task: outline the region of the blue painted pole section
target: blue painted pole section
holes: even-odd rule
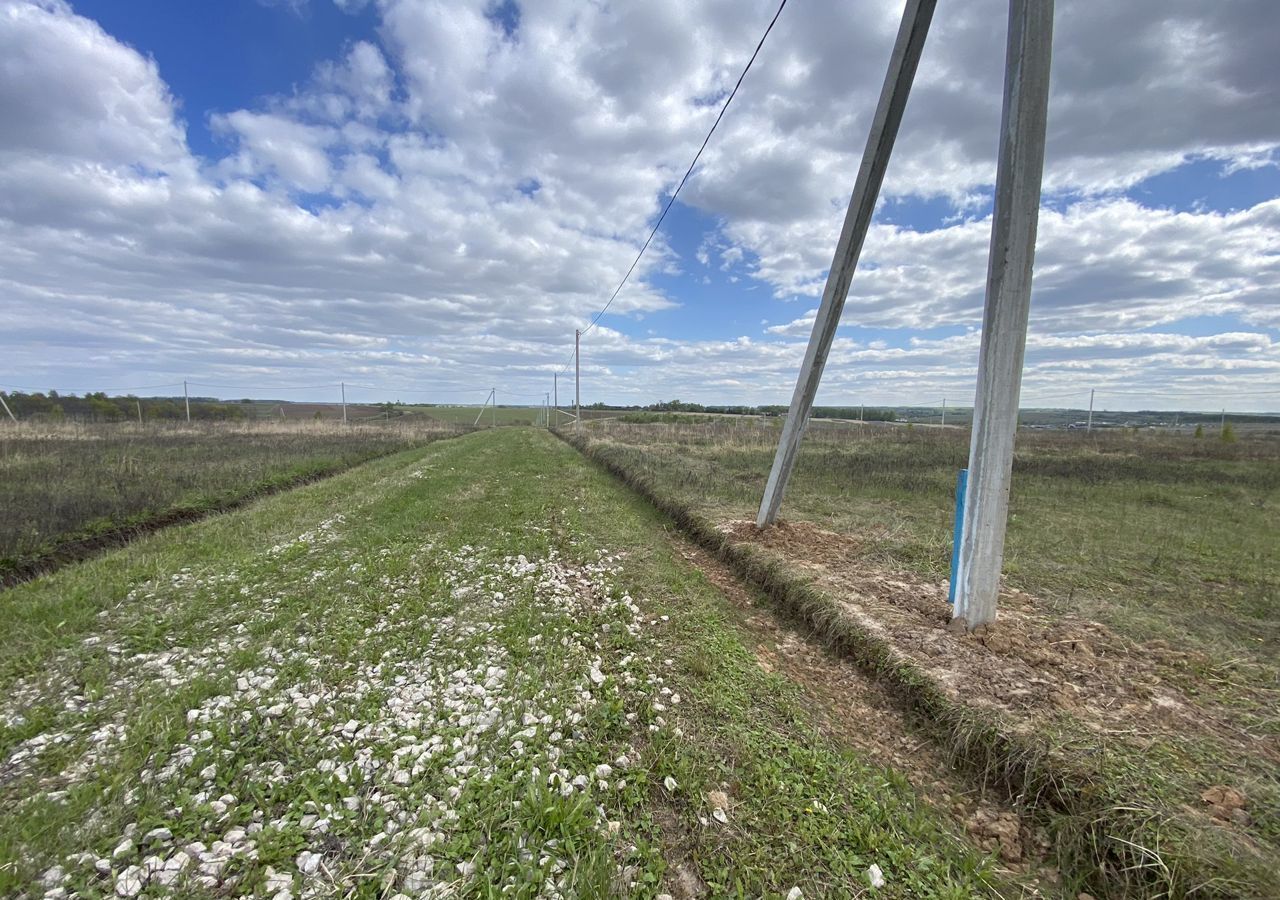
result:
[[[951,572],[948,599],[948,603],[954,604],[957,585],[957,578],[963,527],[964,506],[967,489],[967,483],[968,469],[961,469],[958,474],[956,488],[956,500],[953,535],[953,544],[951,560]]]

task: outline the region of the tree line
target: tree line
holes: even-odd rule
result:
[[[143,421],[186,421],[186,408],[183,398],[141,398],[131,395],[111,397],[104,392],[92,392],[79,396],[51,390],[47,393],[39,392],[28,393],[18,392],[5,394],[8,405],[18,419],[45,422],[75,421],[80,422],[113,422],[129,420],[137,421],[140,408]],[[193,421],[240,421],[251,417],[251,401],[227,402],[211,398],[190,398],[190,416]]]

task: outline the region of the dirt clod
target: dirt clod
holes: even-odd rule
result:
[[[967,823],[967,829],[983,849],[990,852],[998,850],[1001,859],[1007,862],[1017,862],[1023,858],[1023,846],[1021,836],[1021,824],[1017,816],[1009,812],[1001,812],[980,808],[974,814]]]
[[[1247,825],[1251,820],[1249,815],[1245,808],[1247,800],[1244,794],[1238,790],[1224,785],[1215,785],[1205,790],[1201,795],[1201,800],[1207,805],[1210,815],[1216,820],[1233,822],[1237,824]]]

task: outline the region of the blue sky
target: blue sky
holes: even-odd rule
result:
[[[0,112],[11,125],[0,138],[0,290],[12,312],[0,385],[75,388],[197,382],[328,394],[337,381],[441,395],[500,384],[509,397],[537,398],[565,363],[575,328],[585,326],[615,288],[691,157],[773,10],[771,3],[476,3],[409,0],[174,3],[157,0],[0,0]],[[1269,69],[1277,18],[1252,0],[1225,4],[1062,2],[1057,22],[1049,149],[1023,398],[1084,397],[1093,386],[1116,407],[1280,409],[1280,164],[1280,96]],[[584,346],[584,399],[631,403],[664,398],[778,404],[789,397],[884,70],[900,3],[831,1],[788,7],[649,255]],[[968,403],[976,365],[999,97],[1003,4],[940,8],[819,402]]]

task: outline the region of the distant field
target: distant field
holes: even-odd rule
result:
[[[177,512],[215,509],[244,496],[305,477],[331,472],[376,456],[416,446],[455,432],[449,427],[430,422],[342,427],[305,422],[294,425],[211,424],[187,426],[113,424],[96,426],[29,426],[0,429],[0,576],[22,562],[57,550],[68,543]]]
[[[481,414],[480,406],[412,406],[403,408],[410,414],[422,414],[439,421],[469,425],[474,425]],[[496,412],[496,421],[498,425],[533,425],[541,414],[541,410],[537,408],[498,405]],[[602,418],[612,418],[621,415],[619,411],[605,410],[587,410],[583,409],[583,421]],[[480,420],[480,426],[486,426],[493,422],[495,414],[493,408],[486,408]],[[572,417],[568,407],[561,407],[560,424],[572,423]]]
[[[1181,638],[1188,634],[1227,657],[1242,654],[1273,664],[1280,652],[1280,440],[1257,438],[1225,443],[1215,437],[1165,436],[1156,432],[1021,432],[1015,464],[1005,565],[1010,584],[1042,595],[1060,608],[1100,619],[1137,637]],[[847,426],[814,421],[783,504],[782,515],[859,536],[868,558],[938,581],[948,578],[956,472],[967,463],[967,430],[893,426]],[[778,422],[724,420],[711,425],[594,423],[591,436],[617,445],[631,465],[678,493],[696,508],[719,519],[754,519],[776,446]]]

